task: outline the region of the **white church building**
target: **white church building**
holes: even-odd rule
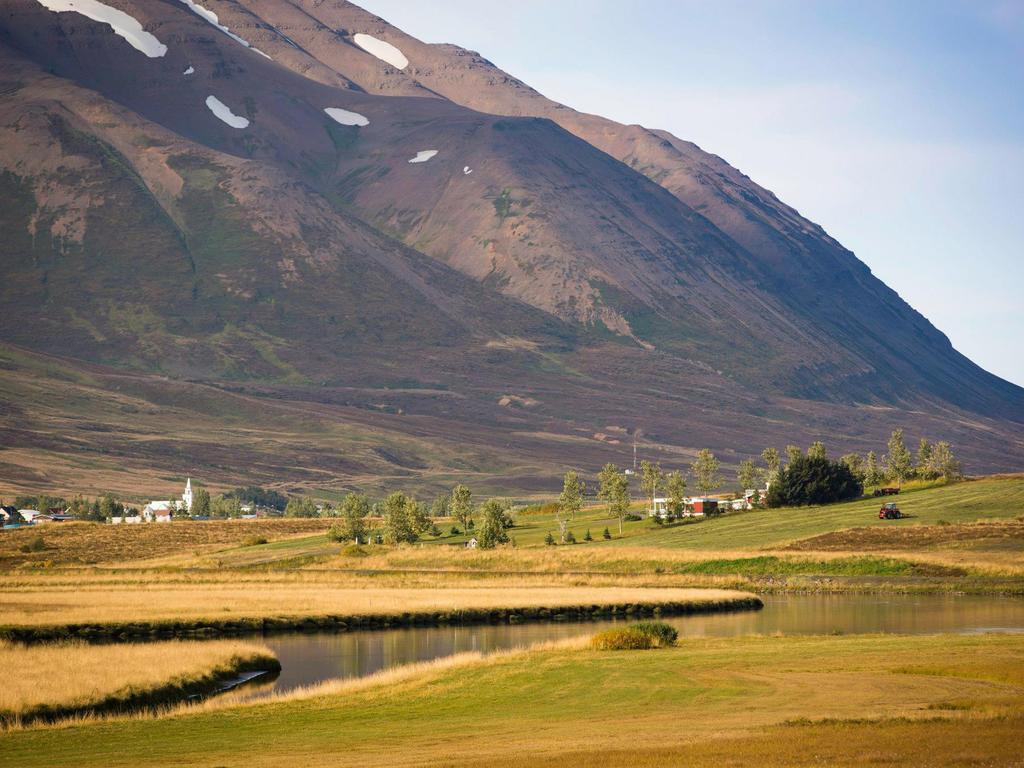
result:
[[[193,494],[190,476],[180,500],[167,500],[151,501],[143,508],[141,515],[133,517],[115,517],[110,520],[113,524],[147,522],[165,523],[172,521],[174,513],[180,511],[190,512],[193,504]]]

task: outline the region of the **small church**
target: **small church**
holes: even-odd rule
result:
[[[142,509],[142,519],[146,522],[171,522],[174,513],[183,511],[187,513],[191,512],[193,501],[193,494],[190,477],[189,477],[180,500],[173,500],[152,501]]]

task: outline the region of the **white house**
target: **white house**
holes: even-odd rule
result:
[[[19,509],[18,511],[22,518],[27,523],[31,523],[38,517],[44,513],[33,509]]]
[[[157,522],[171,522],[173,515],[173,507],[177,505],[169,500],[163,501],[152,501],[143,508],[142,512],[142,516],[146,523]]]

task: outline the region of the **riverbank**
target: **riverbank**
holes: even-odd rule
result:
[[[867,762],[899,764],[1010,764],[1019,759],[1019,734],[1024,722],[1024,637],[1012,635],[765,637],[683,639],[678,647],[648,651],[596,651],[571,644],[405,668],[347,684],[322,686],[264,703],[234,704],[212,700],[198,711],[183,711],[161,719],[87,723],[0,734],[0,764],[23,768],[73,766],[77,768],[195,764],[251,768],[289,764],[312,766],[552,765],[581,766],[758,764],[767,766],[804,764],[812,754],[817,764],[842,765]]]
[[[278,673],[281,665],[270,649],[258,643],[233,641],[197,642],[172,641],[141,646],[119,645],[97,647],[79,643],[62,643],[28,647],[0,640],[0,668],[7,670],[0,691],[0,728],[58,719],[119,713],[169,706],[190,698],[209,695],[230,685],[231,681],[248,672]]]
[[[215,583],[117,583],[97,585],[36,586],[28,589],[8,591],[0,611],[0,639],[29,643],[67,639],[95,641],[209,637],[260,634],[283,631],[341,631],[398,627],[624,618],[760,609],[763,602],[754,594],[718,589],[598,587],[515,587],[407,588],[379,587],[371,590],[334,584],[314,584],[286,580],[255,585]],[[70,591],[74,593],[74,605],[68,605]]]

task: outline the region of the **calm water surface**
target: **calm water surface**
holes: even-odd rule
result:
[[[733,636],[756,634],[898,633],[903,634],[1005,632],[1024,632],[1024,599],[992,597],[839,595],[824,596],[779,595],[762,597],[766,606],[760,611],[679,617],[666,619],[684,636]],[[489,652],[524,646],[541,641],[588,635],[614,624],[609,621],[461,627],[414,628],[344,633],[284,634],[261,639],[274,650],[283,665],[278,679],[252,690],[254,697],[334,679],[364,676],[386,668],[442,657],[465,651]]]

